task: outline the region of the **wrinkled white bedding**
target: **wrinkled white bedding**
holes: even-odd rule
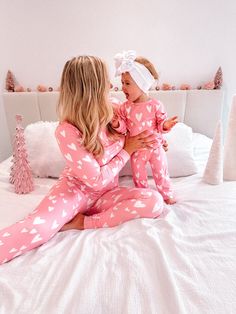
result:
[[[232,314],[236,312],[236,182],[225,182],[221,185],[213,186],[201,182],[201,174],[207,155],[205,148],[196,145],[196,158],[201,171],[197,175],[173,180],[179,203],[167,208],[166,216],[156,220],[148,219],[138,219],[110,229],[60,232],[47,243],[39,248],[25,254],[0,267],[0,314],[29,314],[33,313],[52,314],[66,313],[71,314],[127,314]],[[0,165],[0,228],[7,226],[32,211],[54,181],[49,179],[36,179],[36,190],[31,194],[20,196],[14,194],[8,182],[9,160]],[[210,148],[208,139],[195,135],[195,141],[200,141]],[[121,185],[131,184],[130,177],[121,177]]]

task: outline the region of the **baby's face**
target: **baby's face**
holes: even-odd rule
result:
[[[127,99],[128,100],[134,102],[138,102],[141,96],[143,96],[144,93],[138,86],[132,78],[131,76],[128,72],[124,72],[121,77],[122,89]]]

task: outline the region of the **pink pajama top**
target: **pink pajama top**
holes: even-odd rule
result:
[[[55,132],[56,138],[60,149],[66,161],[66,166],[60,177],[73,177],[76,181],[77,186],[85,195],[88,194],[90,198],[97,198],[104,193],[118,186],[118,174],[130,157],[130,155],[123,149],[124,143],[124,138],[122,135],[120,138],[113,140],[107,136],[107,130],[101,131],[100,136],[101,141],[104,147],[104,152],[103,157],[95,158],[93,154],[88,152],[81,143],[81,139],[82,137],[80,131],[73,125],[67,122],[61,122],[58,126]]]
[[[130,101],[125,102],[119,106],[116,112],[118,116],[119,123],[119,127],[115,129],[120,133],[124,134],[129,130],[130,136],[134,136],[146,130],[155,131],[156,133],[157,144],[154,144],[158,147],[163,144],[163,138],[162,133],[167,133],[163,129],[163,124],[167,118],[167,115],[161,102],[155,99],[150,99],[149,101],[140,103],[134,103]]]

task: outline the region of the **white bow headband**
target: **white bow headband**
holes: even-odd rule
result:
[[[121,53],[116,54],[114,58],[115,62],[116,71],[115,76],[118,76],[122,74],[122,73],[129,72],[131,76],[140,89],[146,93],[148,91],[155,81],[154,77],[151,74],[147,68],[143,65],[135,61],[136,56],[136,52],[132,50],[128,50],[130,51],[124,51]]]

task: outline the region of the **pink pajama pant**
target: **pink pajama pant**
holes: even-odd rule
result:
[[[163,201],[161,195],[156,191],[145,189],[139,189],[128,187],[116,187],[110,191],[106,192],[98,197],[93,199],[88,197],[84,194],[72,183],[66,177],[62,177],[51,189],[47,196],[41,202],[34,211],[22,220],[0,231],[0,265],[28,251],[41,245],[46,242],[51,238],[68,222],[79,212],[86,215],[84,222],[85,229],[108,227],[116,226],[131,219],[142,218],[154,218],[159,216],[163,209]]]
[[[164,200],[168,199],[173,197],[173,191],[168,172],[168,168],[167,163],[166,154],[162,146],[155,149],[143,149],[136,152],[131,156],[131,166],[133,174],[133,180],[136,187],[141,188],[147,188],[148,184],[147,163],[149,162],[151,166],[153,176],[157,189],[163,197]]]

